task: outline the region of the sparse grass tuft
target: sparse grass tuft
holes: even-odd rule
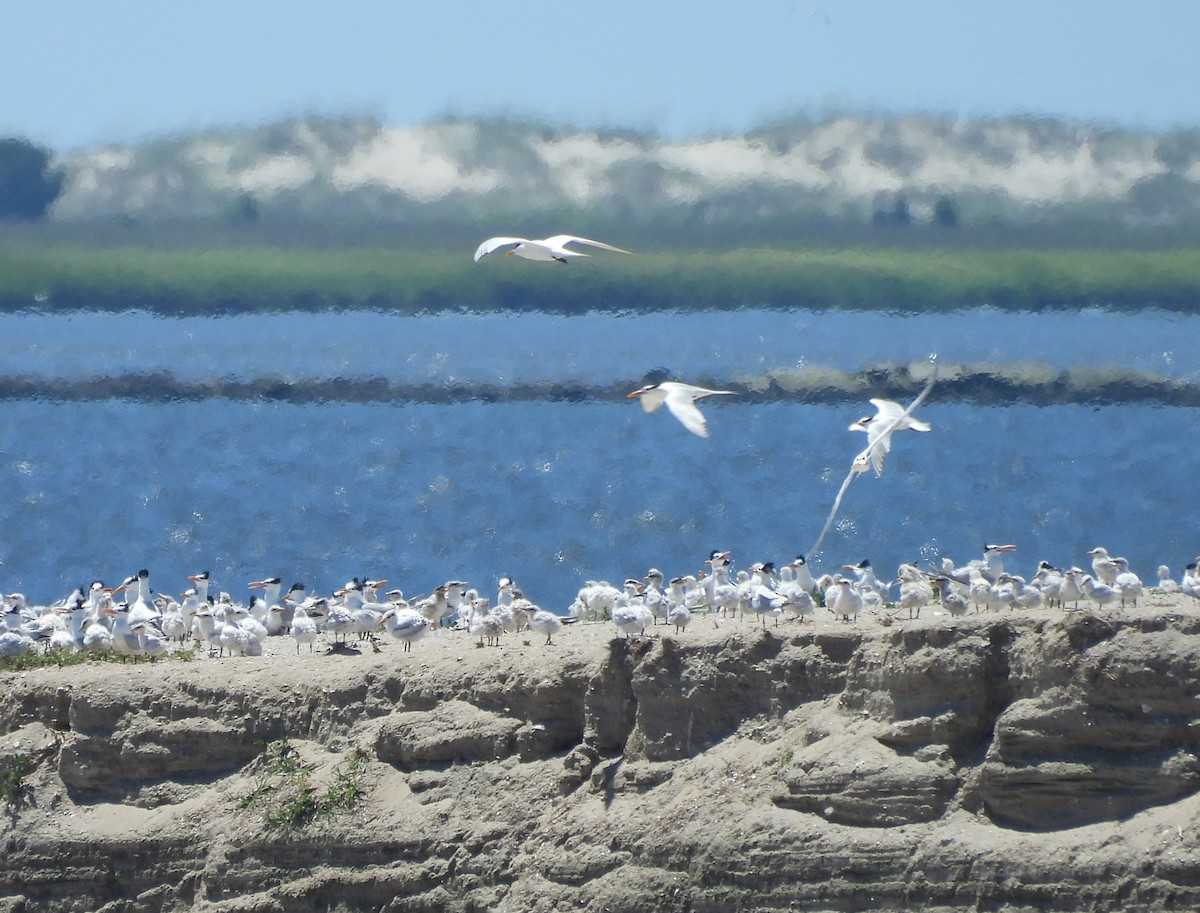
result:
[[[51,667],[59,668],[77,666],[95,662],[108,663],[130,663],[147,662],[145,658],[132,657],[112,651],[105,653],[79,652],[70,652],[63,650],[50,650],[5,657],[0,657],[0,672],[19,672]],[[194,645],[188,648],[172,649],[157,659],[161,661],[191,662],[197,657],[197,649]]]
[[[26,775],[32,771],[34,764],[29,755],[21,753],[10,756],[6,761],[0,761],[0,799],[6,807],[15,807],[19,805],[25,791],[24,779]]]
[[[311,782],[314,765],[302,763],[298,753],[286,737],[268,744],[258,781],[252,791],[238,800],[239,807],[245,809],[263,807],[267,825],[272,829],[283,830],[297,829],[353,807],[366,793],[361,778],[368,757],[358,749],[334,769],[332,782],[323,790]]]

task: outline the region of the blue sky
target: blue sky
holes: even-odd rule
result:
[[[1200,125],[1199,4],[1196,0],[996,0],[735,0],[563,2],[463,2],[459,0],[308,2],[301,0],[110,0],[0,0],[0,29],[6,49],[0,59],[0,135],[23,136],[58,151],[108,142],[131,142],[205,127],[265,123],[298,114],[371,114],[396,127],[442,115],[518,115],[563,125],[650,128],[671,137],[744,129],[790,112],[840,110],[938,113],[961,117],[1037,114],[1149,129]]]

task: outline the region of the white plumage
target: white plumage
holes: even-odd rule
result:
[[[512,248],[506,252],[506,256],[515,256],[534,261],[556,261],[565,263],[570,257],[585,257],[590,255],[567,248],[566,245],[574,243],[625,254],[631,252],[609,244],[577,236],[567,235],[557,235],[542,239],[533,240],[521,238],[500,236],[487,239],[477,249],[473,257],[476,262],[494,251],[507,246]]]
[[[713,395],[734,395],[734,391],[712,390],[675,381],[665,381],[657,384],[650,384],[628,394],[627,398],[639,397],[644,410],[648,413],[653,412],[665,404],[673,416],[682,423],[685,428],[697,436],[704,437],[708,436],[705,418],[695,404],[696,399]]]
[[[887,455],[890,450],[892,432],[902,430],[912,430],[920,432],[928,432],[932,427],[926,422],[904,415],[905,407],[891,400],[879,399],[871,399],[870,403],[877,409],[876,415],[863,417],[849,426],[849,430],[865,431],[868,436],[868,448],[855,459],[855,469],[864,470],[868,462],[874,469],[877,475],[881,475]]]

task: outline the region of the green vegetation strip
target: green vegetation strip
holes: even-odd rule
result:
[[[227,313],[368,308],[412,314],[447,310],[583,312],[657,309],[824,308],[928,312],[986,305],[1017,310],[1098,306],[1128,310],[1152,307],[1190,312],[1200,306],[1200,247],[1155,250],[900,248],[788,249],[758,248],[597,256],[565,265],[528,263],[495,256],[473,264],[470,251],[365,249],[337,250],[258,246],[158,250],[140,247],[16,243],[0,249],[0,311],[145,310],[169,316],[195,316]]]

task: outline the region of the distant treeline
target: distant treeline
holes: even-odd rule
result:
[[[456,310],[560,313],[712,309],[756,307],[934,312],[981,306],[1030,311],[1097,306],[1120,310],[1159,308],[1188,312],[1200,308],[1200,245],[1158,250],[905,247],[764,247],[646,252],[633,256],[603,253],[565,265],[537,264],[496,255],[473,264],[470,249],[390,249],[386,248],[308,249],[265,245],[155,248],[74,244],[8,243],[0,247],[0,310],[49,312],[144,310],[166,316],[198,316],[256,312],[372,309],[410,314]]]
[[[381,378],[311,378],[292,380],[276,376],[187,381],[163,371],[72,379],[41,378],[22,375],[0,375],[0,400],[42,399],[61,403],[118,399],[154,404],[222,399],[236,401],[302,404],[335,403],[396,403],[441,404],[464,402],[504,403],[538,401],[578,402],[599,401],[621,402],[642,383],[641,377],[599,386],[573,382],[500,385],[492,383],[401,384]],[[1036,365],[982,366],[941,364],[931,402],[966,402],[982,405],[1065,405],[1134,403],[1200,407],[1200,384],[1109,366],[1059,371]],[[874,395],[904,400],[916,395],[930,379],[929,363],[906,365],[888,365],[852,372],[817,366],[726,378],[700,377],[697,382],[737,392],[740,402],[783,402],[826,403],[861,402]]]

